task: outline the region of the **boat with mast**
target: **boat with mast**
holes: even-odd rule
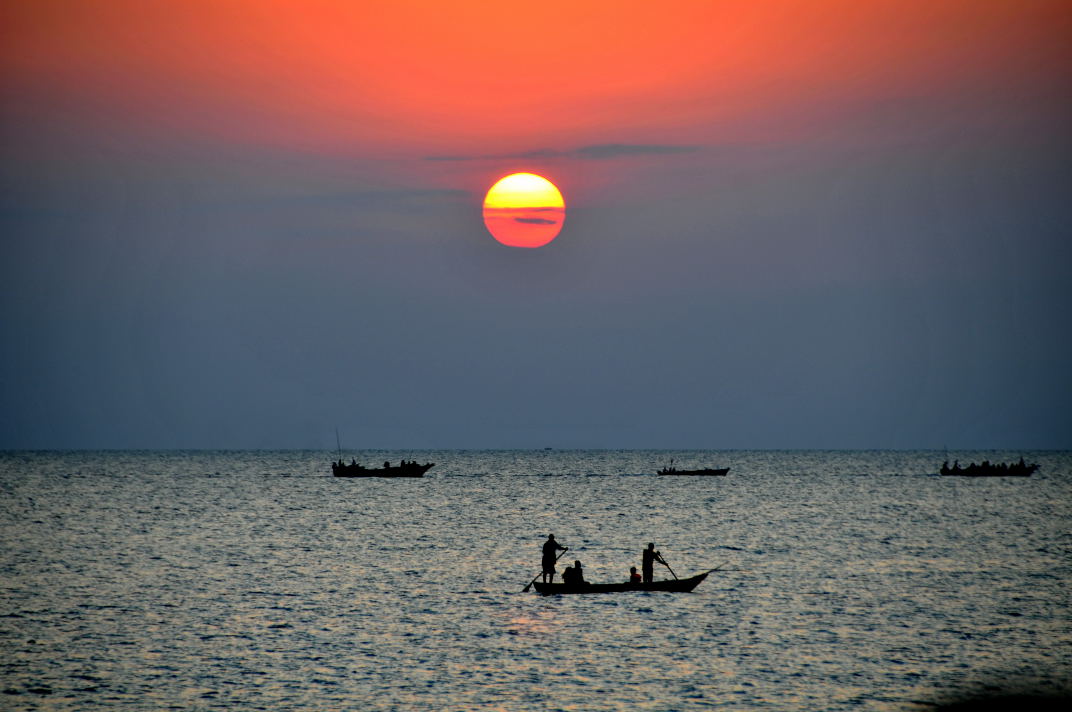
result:
[[[435,463],[420,464],[415,461],[401,460],[398,466],[392,466],[389,462],[385,461],[382,468],[368,468],[352,459],[351,464],[345,464],[341,456],[341,442],[339,436],[338,427],[336,430],[338,460],[331,463],[333,477],[355,478],[364,477],[398,477],[413,478],[422,477]]]
[[[336,477],[407,477],[411,478],[423,476],[435,463],[420,464],[414,461],[402,460],[398,466],[392,466],[389,462],[385,462],[383,468],[367,468],[363,465],[354,461],[350,464],[345,464],[340,460],[332,463],[332,474]]]
[[[674,465],[674,460],[670,459],[670,465],[657,471],[657,475],[710,476],[726,476],[730,468],[704,468],[688,470],[679,470]]]

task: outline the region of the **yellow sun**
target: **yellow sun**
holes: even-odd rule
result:
[[[565,215],[565,205],[562,195],[555,185],[544,177],[530,173],[515,173],[500,179],[488,190],[483,206],[483,217],[488,230],[500,243],[511,246],[533,248],[543,246],[555,239],[561,230]]]

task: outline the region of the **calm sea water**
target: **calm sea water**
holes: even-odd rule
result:
[[[1043,468],[1032,478],[939,478],[942,452],[745,452],[533,451],[348,452],[368,464],[404,457],[438,463],[423,480],[330,478],[330,452],[253,452],[0,453],[0,708],[13,710],[166,709],[369,710],[691,710],[704,709],[915,710],[981,691],[1072,692],[1072,453],[950,452],[949,459],[1011,461],[1023,455]],[[621,581],[653,540],[680,577],[725,564],[691,594],[643,593],[545,598],[521,590],[539,570],[540,545],[549,532],[569,547],[592,581]],[[726,478],[664,478],[652,474],[672,456],[679,464],[731,466]]]

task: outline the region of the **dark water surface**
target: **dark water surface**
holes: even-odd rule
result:
[[[224,452],[0,453],[0,709],[537,710],[851,709],[913,710],[983,690],[1067,694],[1072,690],[1072,456],[1068,453],[949,453],[949,458],[1038,461],[1043,469],[1032,478],[939,478],[940,452],[826,452],[462,451],[351,454],[368,464],[404,457],[438,462],[423,480],[336,479],[329,476],[330,452]],[[680,577],[725,564],[692,594],[644,593],[543,598],[520,590],[538,572],[540,543],[552,531],[584,563],[590,581],[623,580],[648,541],[654,541]],[[731,466],[727,478],[668,478],[651,475],[673,455],[680,465]]]

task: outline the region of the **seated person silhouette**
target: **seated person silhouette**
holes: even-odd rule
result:
[[[584,585],[583,572],[583,568],[579,560],[574,562],[574,566],[567,566],[562,575],[563,583],[568,586],[577,587]]]

